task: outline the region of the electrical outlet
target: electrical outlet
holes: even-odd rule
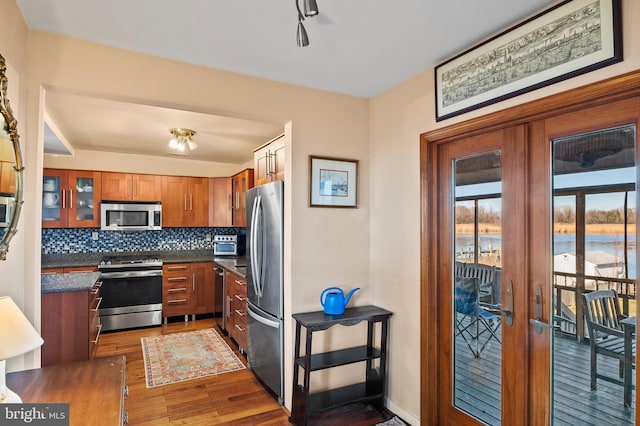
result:
[[[209,233],[207,233],[205,237],[206,242],[207,241],[211,241],[212,239],[212,235]]]
[[[93,231],[91,235],[93,241],[97,241],[99,237],[99,233],[97,231]]]

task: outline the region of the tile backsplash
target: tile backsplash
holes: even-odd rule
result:
[[[233,234],[244,234],[245,228],[166,228],[156,231],[133,231],[129,232],[111,231],[103,231],[97,228],[46,229],[42,229],[42,254],[70,254],[119,251],[153,251],[213,249],[213,236],[220,234],[226,235]],[[95,232],[97,239],[93,239]]]

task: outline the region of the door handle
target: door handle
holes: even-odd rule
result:
[[[543,306],[542,287],[542,283],[536,283],[534,290],[534,318],[529,320],[530,324],[534,326],[534,329],[537,334],[541,334],[544,329],[555,329],[560,327],[543,321]]]
[[[505,290],[503,308],[505,309],[494,309],[489,306],[482,305],[482,308],[492,313],[500,315],[505,318],[505,322],[507,326],[513,326],[513,285],[511,280],[506,280],[505,285]]]

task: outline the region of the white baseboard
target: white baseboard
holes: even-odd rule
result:
[[[420,426],[420,420],[400,407],[396,405],[389,399],[385,398],[386,404],[385,403],[386,408],[402,419],[404,421],[412,426]]]

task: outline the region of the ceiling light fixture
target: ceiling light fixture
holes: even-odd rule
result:
[[[190,129],[184,128],[173,128],[169,130],[173,136],[169,142],[169,147],[178,151],[181,153],[185,152],[186,148],[188,147],[190,151],[197,149],[198,145],[194,142],[193,142],[192,138],[196,133],[195,131]]]
[[[299,0],[295,0],[298,13],[297,40],[298,47],[305,47],[309,45],[309,41],[307,33],[305,28],[302,22],[305,18],[317,16],[319,12],[316,0],[303,0],[303,8],[301,11],[299,4]]]

